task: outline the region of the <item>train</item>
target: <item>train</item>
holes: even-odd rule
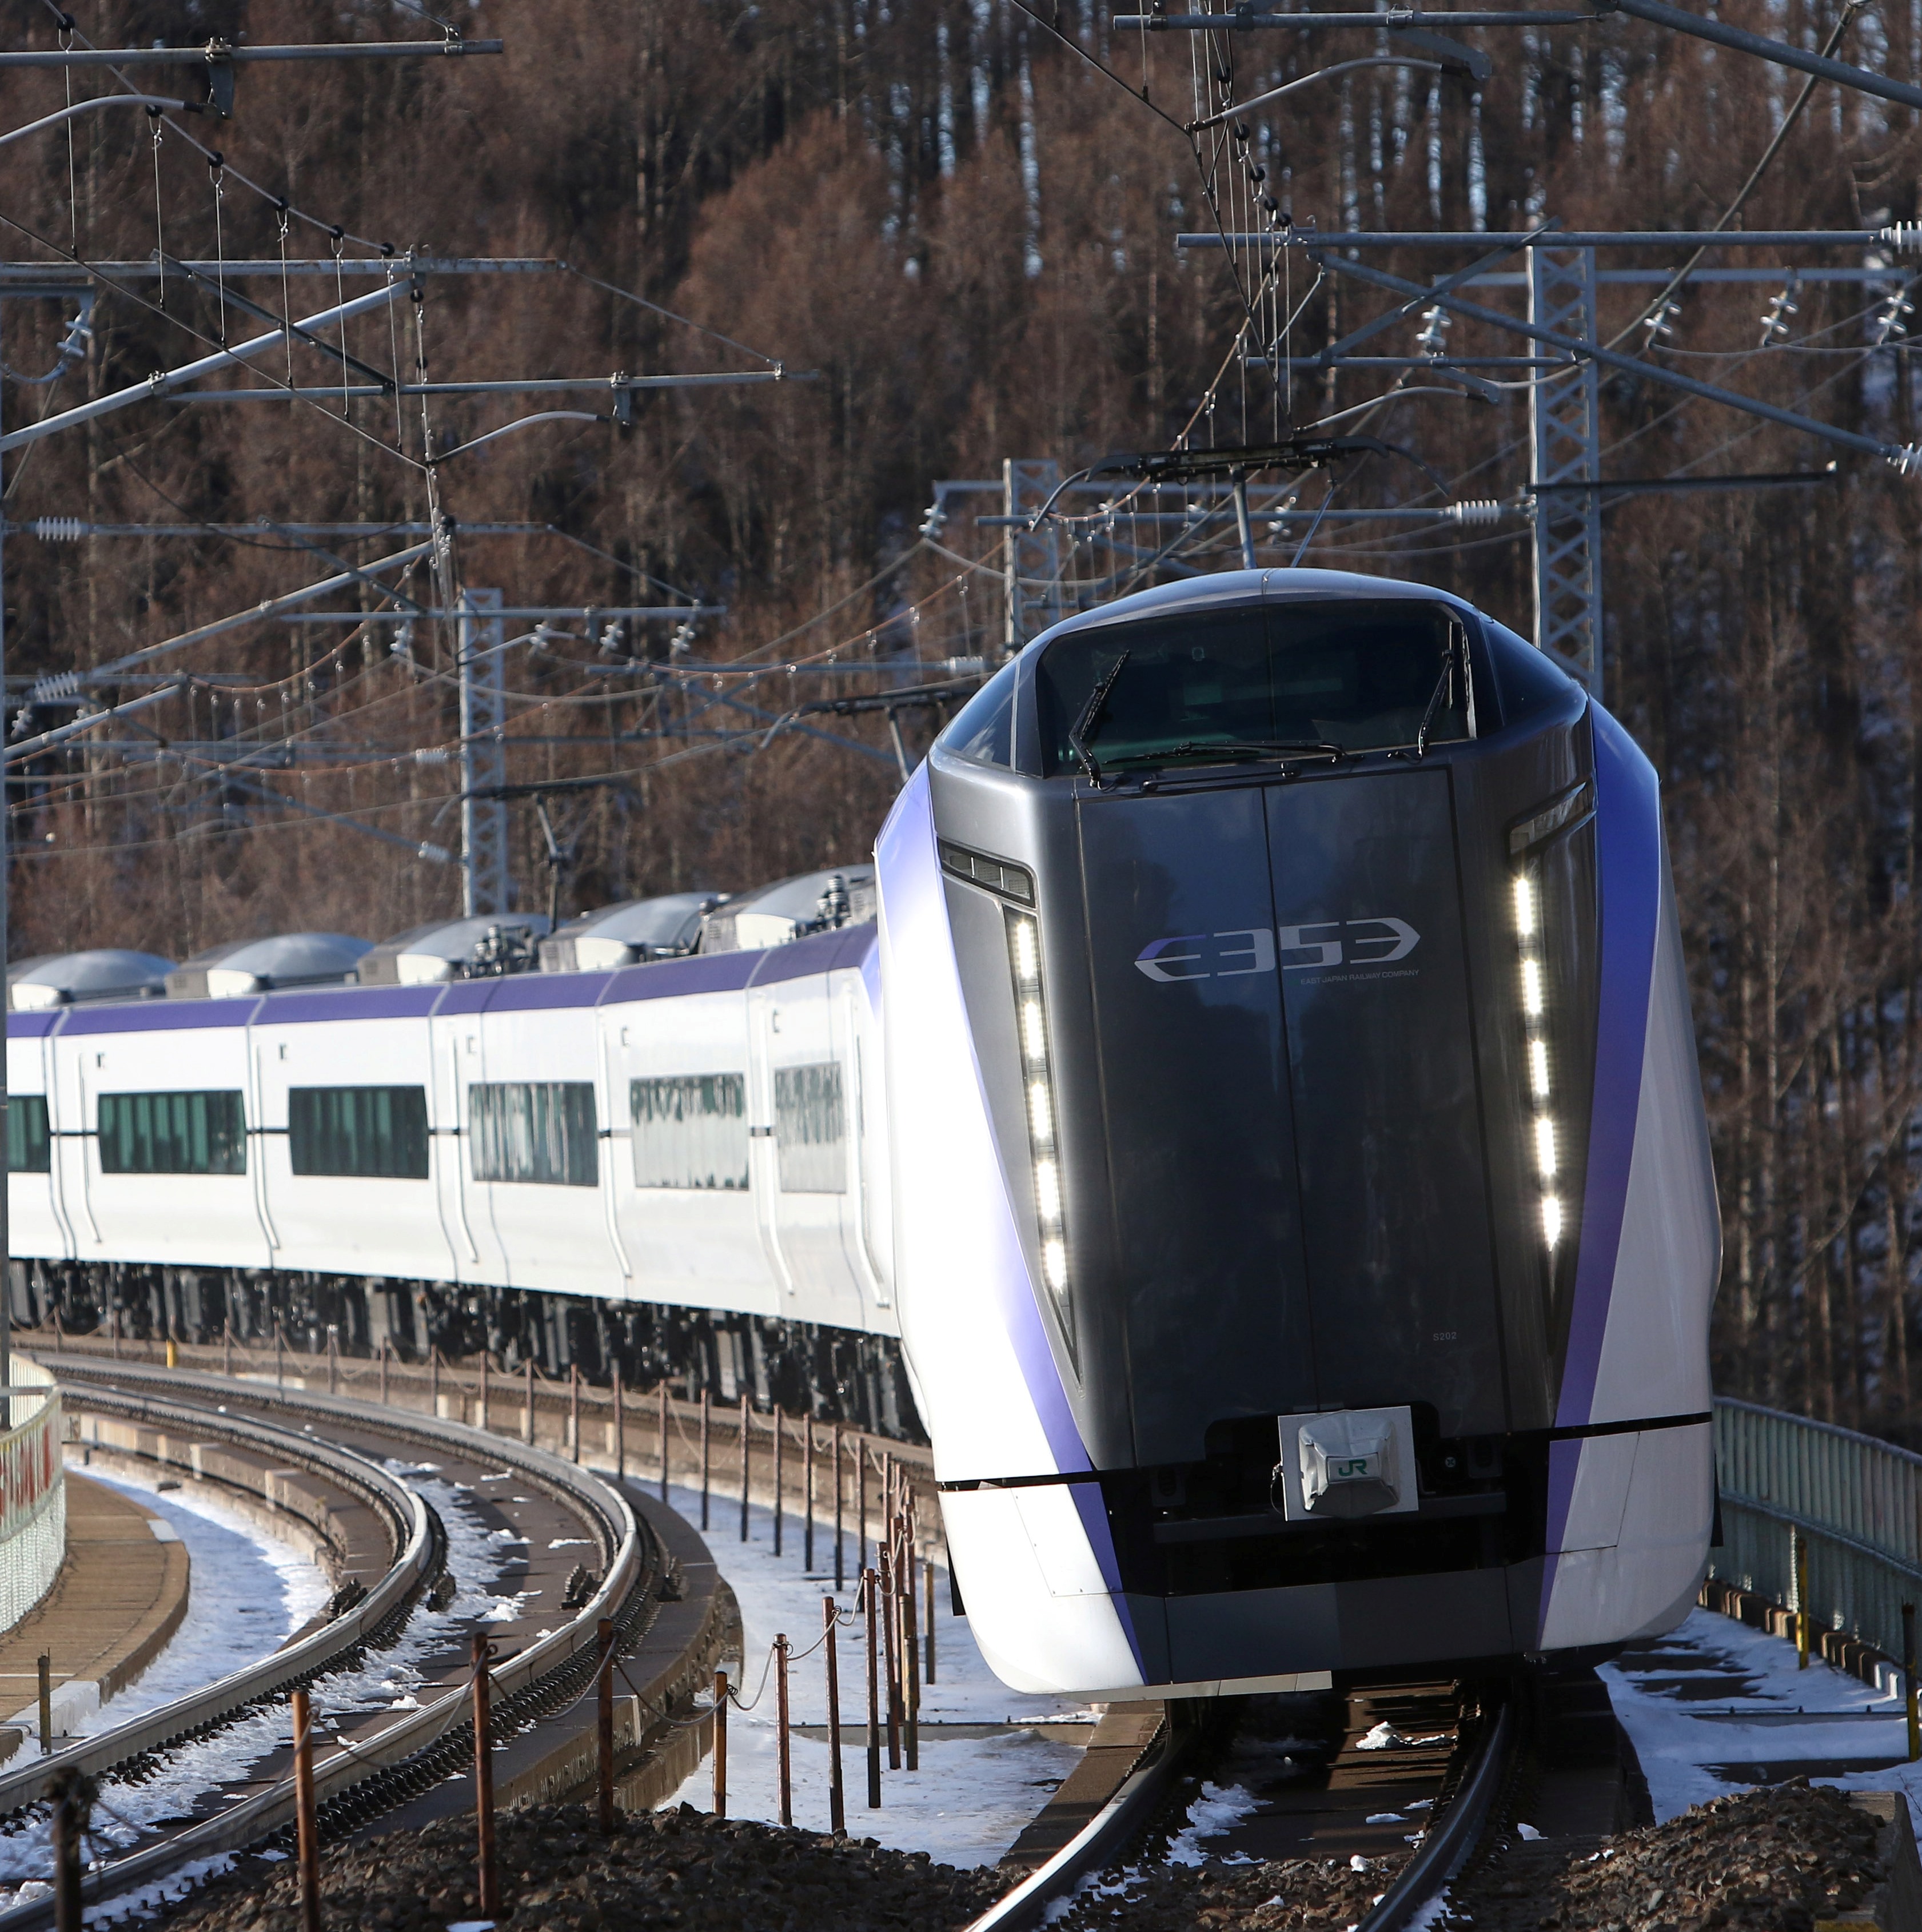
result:
[[[934,1466],[955,1590],[987,1661],[1011,1688],[1108,1700],[1312,1690],[1416,1670],[1460,1672],[1593,1659],[1679,1622],[1699,1588],[1714,1517],[1707,1334],[1720,1230],[1657,776],[1621,726],[1558,663],[1458,596],[1392,579],[1297,569],[1227,572],[1147,591],[1067,618],[1009,658],[958,712],[904,785],[865,866],[574,922],[423,928],[341,964],[324,949],[16,971],[7,1018],[12,1251],[43,1258],[325,1271],[712,1311],[897,1341]]]

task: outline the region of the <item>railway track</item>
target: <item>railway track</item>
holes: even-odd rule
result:
[[[1339,1726],[1328,1725],[1330,1699],[1249,1699],[1228,1724],[1204,1726],[1179,1707],[1156,1706],[1152,1737],[1057,1792],[1021,1843],[1057,1841],[1049,1855],[968,1928],[967,1932],[1029,1932],[1096,1874],[1104,1876],[1103,1898],[1126,1897],[1131,1860],[1139,1850],[1179,1836],[1191,1798],[1252,1759],[1273,1756],[1276,1736],[1300,1754],[1279,1787],[1285,1795],[1207,1834],[1208,1855],[1247,1862],[1318,1857],[1399,1864],[1391,1882],[1360,1918],[1357,1932],[1400,1932],[1421,1920],[1483,1848],[1513,1786],[1529,1727],[1523,1700],[1504,1687],[1423,1684],[1369,1690],[1331,1701],[1341,1709]],[[1105,1718],[1088,1755],[1093,1767],[1107,1734],[1112,1747],[1143,1726],[1123,1706]],[[1406,1823],[1425,1816],[1425,1828],[1410,1833]],[[1408,1838],[1419,1839],[1412,1856],[1402,1852]],[[1021,1862],[1019,1844],[1003,1866]]]
[[[55,1754],[0,1770],[0,1815],[14,1831],[35,1829],[49,1777],[64,1770],[105,1781],[105,1805],[201,1753],[223,1770],[88,1877],[89,1901],[124,1896],[286,1832],[294,1815],[290,1748],[281,1700],[296,1685],[310,1684],[325,1728],[314,1766],[325,1837],[434,1810],[439,1788],[471,1756],[469,1632],[483,1622],[497,1635],[493,1675],[496,1748],[575,1702],[591,1682],[601,1618],[612,1618],[630,1648],[643,1646],[663,1604],[681,1597],[688,1549],[667,1526],[651,1524],[620,1487],[548,1452],[456,1424],[336,1396],[88,1358],[46,1354],[92,1444],[244,1488],[272,1472],[277,1502],[331,1547],[358,1588],[337,1592],[333,1615],[257,1663]],[[636,1712],[635,1731],[665,1721],[715,1646],[715,1616],[673,1618],[676,1652],[648,1658],[658,1707]],[[51,1924],[52,1900],[42,1898],[0,1913],[6,1932]],[[564,1787],[580,1757],[547,1750]],[[370,1559],[370,1532],[385,1546]]]

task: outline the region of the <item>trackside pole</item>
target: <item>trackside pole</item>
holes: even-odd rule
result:
[[[803,1449],[805,1504],[803,1523],[804,1571],[811,1574],[814,1570],[815,1486],[814,1429],[811,1414],[803,1419],[804,1444]]]
[[[877,1655],[878,1618],[877,1573],[871,1568],[864,1570],[860,1588],[866,1615],[867,1732],[868,1803],[870,1809],[881,1807],[880,1738]]]
[[[712,1402],[710,1392],[704,1388],[701,1392],[700,1427],[700,1528],[704,1532],[709,1528],[711,1471],[711,1435]]]
[[[925,1588],[925,1683],[932,1687],[937,1682],[936,1611],[935,1607],[935,1566],[931,1553],[924,1559],[924,1574]]]
[[[885,1687],[889,1770],[892,1772],[902,1768],[900,1678],[898,1648],[898,1608],[892,1538],[883,1541],[878,1552],[880,1568],[877,1572]]]
[[[778,1558],[783,1552],[784,1469],[783,1458],[784,1432],[781,1410],[777,1406],[772,1412],[772,1439],[773,1523],[773,1553]]]
[[[1807,1607],[1807,1547],[1806,1538],[1798,1528],[1791,1527],[1792,1574],[1794,1580],[1796,1639],[1799,1670],[1807,1670],[1810,1654],[1810,1620]]]
[[[56,1932],[82,1932],[82,1843],[88,1824],[94,1788],[92,1781],[74,1769],[58,1774],[48,1793],[54,1800],[51,1828],[55,1874],[55,1907]]]
[[[472,1689],[479,1908],[482,1917],[496,1917],[500,1908],[495,1841],[488,1640],[484,1632],[476,1630],[472,1636]]]
[[[903,1626],[900,1646],[905,1668],[906,1743],[906,1768],[910,1771],[919,1771],[919,1708],[920,1693],[918,1639],[916,1628],[916,1561],[911,1542],[904,1538],[904,1576],[900,1598]]]
[[[727,1816],[727,1716],[729,1695],[727,1676],[724,1670],[716,1670],[714,1676],[713,1712],[713,1783],[712,1814],[718,1817]]]
[[[610,1618],[601,1618],[597,1624],[601,1656],[598,1689],[597,1735],[598,1824],[601,1835],[610,1838],[614,1832],[614,1792],[613,1676],[615,1640],[614,1624]]]
[[[320,1893],[310,1696],[304,1688],[292,1693],[297,1841],[302,1932],[321,1932]]]
[[[844,1506],[843,1447],[842,1425],[838,1420],[833,1426],[834,1545],[835,1588],[837,1594],[844,1588],[845,1582],[843,1550]]]
[[[829,1788],[831,1832],[836,1834],[844,1834],[846,1828],[836,1644],[837,1610],[833,1596],[823,1598],[824,1642],[830,1753]]]
[[[1903,1665],[1906,1705],[1908,1757],[1912,1762],[1922,1758],[1922,1723],[1919,1719],[1918,1696],[1916,1676],[1915,1605],[1905,1603],[1901,1607],[1903,1636]]]
[[[531,1354],[525,1362],[525,1406],[523,1419],[523,1442],[531,1447],[535,1442],[535,1364]]]
[[[750,1404],[748,1396],[744,1394],[740,1399],[741,1485],[739,1514],[739,1540],[744,1543],[748,1540],[749,1528]]]
[[[779,1634],[775,1640],[777,1698],[778,1755],[780,1820],[784,1827],[793,1826],[789,1670],[790,1647],[785,1634]]]

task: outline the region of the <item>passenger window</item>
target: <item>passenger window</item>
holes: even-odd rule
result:
[[[598,1185],[598,1134],[592,1084],[584,1082],[475,1083],[468,1087],[471,1172],[476,1180],[592,1186]]]
[[[97,1136],[101,1170],[103,1174],[243,1174],[247,1170],[244,1096],[238,1090],[103,1094],[98,1100]]]
[[[846,1190],[845,1131],[841,1067],[836,1063],[829,1063],[777,1069],[775,1073],[775,1127],[779,1188],[784,1192],[845,1192]]]
[[[748,1136],[743,1074],[724,1073],[632,1080],[629,1084],[633,1165],[636,1186],[738,1191],[748,1188]]]
[[[18,1094],[10,1096],[7,1102],[8,1171],[13,1172],[47,1172],[50,1171],[50,1139],[47,1105],[44,1096]]]
[[[424,1089],[418,1086],[290,1088],[289,1099],[290,1162],[295,1174],[426,1179],[429,1175],[428,1130]]]

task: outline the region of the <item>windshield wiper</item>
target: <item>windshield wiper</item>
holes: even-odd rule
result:
[[[1185,740],[1164,749],[1125,754],[1109,761],[1114,766],[1164,763],[1174,759],[1194,757],[1246,758],[1304,754],[1324,754],[1336,763],[1345,760],[1349,754],[1345,747],[1326,741],[1239,741],[1209,742]]]
[[[1099,730],[1109,694],[1131,652],[1125,648],[1093,690],[1086,704],[1068,734],[1068,741],[1087,778],[1098,788],[1102,783],[1101,770],[1090,748]]]
[[[1465,634],[1460,629],[1451,625],[1441,673],[1426,707],[1416,740],[1414,754],[1417,760],[1425,758],[1430,735],[1438,712],[1447,697],[1450,696]],[[1466,667],[1463,664],[1463,683],[1466,685]]]

